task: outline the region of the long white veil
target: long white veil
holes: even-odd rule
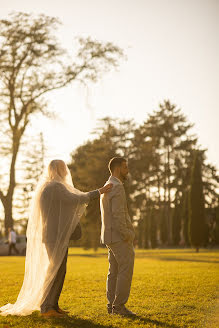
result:
[[[52,178],[47,173],[39,181],[33,198],[27,230],[27,245],[25,265],[25,271],[23,284],[15,304],[8,304],[0,308],[0,314],[4,316],[9,315],[28,315],[36,310],[40,310],[40,306],[48,295],[58,270],[62,262],[68,247],[69,239],[86,207],[87,193],[83,193],[74,188],[70,172],[66,165],[67,174],[65,179],[61,179],[58,175]],[[40,205],[41,196],[46,187],[56,185],[62,183],[69,191],[75,195],[76,201],[70,205],[70,212],[66,213],[60,204],[56,233],[56,238],[53,244],[53,249],[49,255],[46,245],[43,241],[43,232],[46,227],[47,222],[43,217]],[[52,209],[52,201],[57,189],[53,188],[48,200],[47,208],[48,214]]]

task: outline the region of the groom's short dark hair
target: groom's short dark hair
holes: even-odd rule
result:
[[[121,157],[113,157],[109,162],[108,167],[111,174],[114,171],[115,167],[122,166],[120,165],[124,162],[128,162],[127,161],[125,158]]]

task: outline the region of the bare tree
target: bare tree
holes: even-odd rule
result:
[[[118,66],[119,60],[123,55],[123,51],[119,48],[111,43],[104,43],[87,38],[79,38],[75,59],[73,60],[66,50],[61,47],[54,33],[60,23],[56,18],[46,16],[42,14],[36,16],[20,12],[10,14],[8,18],[0,20],[0,110],[1,134],[7,139],[2,141],[7,142],[7,146],[2,148],[2,153],[9,159],[8,180],[6,186],[0,190],[0,198],[4,207],[5,217],[5,229],[13,225],[12,205],[14,192],[16,185],[16,161],[20,148],[21,140],[32,116],[37,113],[49,116],[51,115],[47,108],[47,102],[43,96],[53,90],[62,88],[76,80],[85,83],[92,81],[96,81],[107,71],[113,67]]]

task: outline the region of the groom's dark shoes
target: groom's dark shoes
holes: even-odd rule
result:
[[[129,310],[123,305],[118,307],[113,307],[112,310],[112,314],[115,315],[117,314],[118,315],[130,317],[132,317],[136,316],[136,314]]]
[[[107,304],[107,308],[108,314],[112,314],[112,304]]]
[[[58,307],[57,312],[62,313],[60,314],[68,315],[69,311],[62,310],[62,309]]]

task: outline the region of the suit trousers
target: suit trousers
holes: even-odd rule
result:
[[[109,269],[107,279],[107,292],[108,306],[112,306],[116,308],[121,306],[125,304],[128,300],[130,292],[131,285],[133,273],[134,263],[135,254],[133,244],[130,242],[120,241],[110,244],[106,245],[108,249]]]
[[[62,290],[66,273],[67,258],[68,254],[68,250],[67,250],[60,267],[57,273],[49,293],[41,305],[41,313],[44,313],[49,311],[53,309],[53,310],[57,310],[59,306],[58,305],[59,298]]]

